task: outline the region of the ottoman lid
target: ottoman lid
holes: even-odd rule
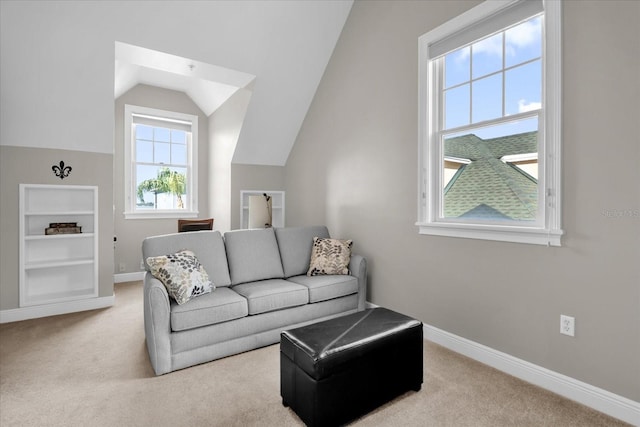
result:
[[[412,318],[385,308],[379,307],[282,332],[280,350],[309,375],[317,380],[321,379],[335,372],[350,361],[357,361],[358,357],[385,345],[395,336],[410,329],[419,328],[421,337],[422,331],[422,322]]]

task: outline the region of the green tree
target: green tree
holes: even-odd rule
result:
[[[157,194],[164,193],[171,193],[177,197],[178,208],[182,210],[184,207],[182,196],[186,190],[185,175],[176,171],[172,171],[168,168],[164,167],[159,170],[156,178],[147,179],[139,184],[137,188],[137,195],[140,202],[144,203],[144,192],[150,192],[154,194],[154,205],[157,209]]]

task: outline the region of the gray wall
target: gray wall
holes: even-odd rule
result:
[[[113,223],[113,213],[112,196],[113,192],[112,171],[113,156],[109,154],[68,150],[5,146],[0,146],[0,310],[17,309],[19,305],[19,183],[59,185],[91,185],[98,186],[99,286],[99,297],[113,296],[113,243],[112,239]],[[68,177],[62,180],[54,175],[51,167],[61,161],[73,168]]]
[[[198,176],[199,180],[198,197],[199,217],[204,218],[209,217],[208,207],[209,203],[207,187],[209,170],[208,161],[208,119],[186,94],[166,89],[145,85],[137,85],[115,100],[114,163],[114,191],[113,195],[114,213],[114,229],[118,240],[115,246],[115,254],[114,273],[131,272],[140,271],[141,251],[142,240],[148,236],[177,232],[177,219],[125,219],[123,214],[124,210],[124,105],[128,104],[184,113],[198,116]],[[120,264],[124,264],[124,271],[119,271]]]
[[[623,396],[640,402],[640,190],[640,176],[637,119],[640,115],[640,57],[639,2],[565,2],[563,8],[564,57],[563,126],[563,225],[566,235],[561,248],[417,235],[417,81],[418,37],[477,3],[445,1],[356,1],[286,165],[287,225],[326,223],[334,236],[354,239],[354,250],[369,257],[369,300],[414,316],[433,326]],[[559,334],[559,314],[576,316],[576,338]]]

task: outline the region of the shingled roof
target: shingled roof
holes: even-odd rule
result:
[[[469,164],[463,165],[447,185],[444,191],[444,216],[458,218],[532,220],[536,219],[538,193],[537,180],[513,164],[501,160],[504,156],[518,154],[537,153],[537,131],[490,139],[482,139],[473,134],[469,134],[445,140],[445,156],[469,160]]]

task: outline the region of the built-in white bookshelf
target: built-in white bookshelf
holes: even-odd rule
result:
[[[285,191],[269,191],[247,190],[242,190],[240,196],[240,228],[247,229],[249,222],[249,200],[250,196],[261,196],[266,193],[268,195],[272,197],[272,227],[285,227]]]
[[[20,307],[25,307],[98,297],[98,186],[20,184],[19,228],[20,250],[19,262],[20,278],[19,299]],[[77,223],[82,233],[46,235],[45,230],[53,223]]]

